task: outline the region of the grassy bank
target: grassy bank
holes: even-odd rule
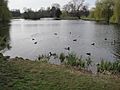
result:
[[[83,73],[74,69],[70,67],[67,67],[63,65],[60,66],[48,64],[49,63],[39,61],[35,61],[25,60],[18,58],[10,60],[7,61],[6,59],[2,58],[0,60],[0,90],[120,90],[120,78],[111,76],[103,76],[101,75],[97,76],[93,76],[90,74]]]

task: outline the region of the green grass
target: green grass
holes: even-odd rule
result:
[[[79,57],[73,52],[71,53],[70,53],[66,56],[65,60],[66,58],[66,64],[74,67],[78,69],[82,70],[86,71],[85,70],[90,72],[91,71],[87,69],[92,65],[92,60],[90,58],[86,59],[83,59],[81,55],[81,57]]]
[[[120,78],[111,76],[94,76],[90,74],[86,74],[79,71],[75,70],[71,67],[66,67],[63,65],[60,66],[54,65],[49,64],[44,62],[38,61],[32,61],[20,59],[16,59],[7,61],[0,59],[0,90],[120,90]]]

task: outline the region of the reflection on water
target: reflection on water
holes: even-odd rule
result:
[[[18,19],[20,20],[12,20],[10,30],[9,29],[6,33],[6,34],[9,38],[9,33],[10,35],[10,46],[12,46],[13,47],[9,50],[4,52],[4,55],[9,55],[12,57],[20,56],[25,58],[36,59],[39,55],[43,54],[47,54],[50,52],[60,54],[61,52],[65,53],[74,52],[79,56],[88,57],[87,53],[90,53],[91,55],[90,57],[96,62],[100,61],[101,59],[110,60],[110,61],[114,60],[119,57],[120,39],[120,27],[112,25],[103,25],[97,24],[94,22],[78,20],[72,20],[68,21],[66,20],[62,20],[58,21],[49,19],[49,20],[44,19],[36,21],[28,20],[22,20]],[[64,49],[68,47],[70,47],[70,51]]]
[[[114,40],[112,44],[114,45],[113,50],[114,48],[115,55],[117,55],[120,59],[120,26],[115,25],[114,27],[115,29],[114,30],[114,34],[115,42]]]
[[[10,25],[7,23],[0,23],[0,50],[4,50],[4,51],[9,49],[10,49],[9,42],[10,39],[9,30]],[[3,52],[3,51],[2,51],[2,52]]]

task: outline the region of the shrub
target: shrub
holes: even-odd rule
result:
[[[59,58],[61,61],[61,63],[63,63],[65,59],[65,54],[63,53],[61,53]]]
[[[81,57],[77,62],[77,67],[81,68],[79,69],[85,68],[85,64],[87,63],[83,60],[82,59]]]
[[[92,66],[92,62],[91,58],[87,58],[89,59],[86,59],[86,65],[87,69],[91,64]]]
[[[77,54],[71,53],[69,53],[66,59],[67,59],[67,64],[72,66],[76,66],[77,65],[77,61],[78,59],[76,55]]]
[[[99,65],[98,63],[97,66],[97,71],[102,73],[103,72],[108,71],[112,73],[120,72],[120,61],[118,61],[118,60],[114,62],[106,61],[102,60]]]

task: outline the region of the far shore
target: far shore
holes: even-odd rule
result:
[[[51,20],[79,20],[90,21],[94,21],[99,23],[108,24],[105,20],[97,20],[94,18],[81,17],[80,19],[77,17],[63,17],[59,18],[54,18]],[[19,17],[12,17],[12,19],[23,19],[25,18]],[[111,24],[120,25],[114,22],[109,22],[109,24]],[[25,19],[28,20],[40,20],[42,18],[38,19]],[[50,17],[46,17],[44,18],[48,18]]]

